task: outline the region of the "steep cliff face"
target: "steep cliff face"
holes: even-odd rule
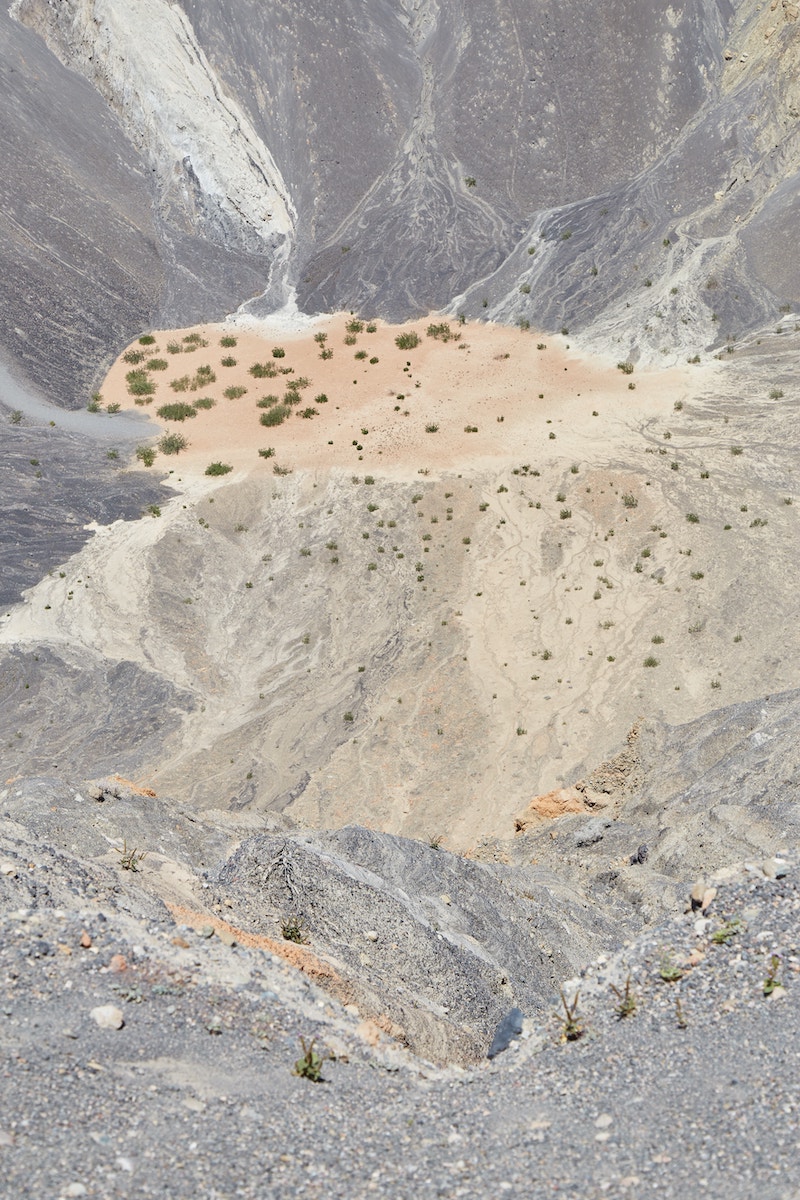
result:
[[[614,188],[538,215],[496,274],[473,286],[455,306],[505,321],[530,320],[547,328],[564,327],[597,350],[619,349],[619,356],[667,362],[733,341],[783,312],[800,309],[800,265],[792,247],[800,184],[800,30],[795,4],[739,4],[722,41],[706,100],[659,160]]]
[[[292,231],[295,214],[284,183],[272,157],[236,100],[225,94],[184,12],[165,0],[33,0],[16,0],[10,11],[15,18],[37,31],[65,64],[84,74],[103,96],[156,177],[160,208],[183,210],[184,222],[227,248],[256,252],[280,245]]]

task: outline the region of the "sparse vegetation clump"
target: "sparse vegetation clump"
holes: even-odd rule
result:
[[[233,469],[232,465],[224,463],[220,461],[216,461],[207,466],[204,473],[208,476],[222,476],[230,473]]]
[[[262,363],[255,362],[249,369],[249,373],[255,378],[273,378],[277,376],[278,370],[273,363]]]
[[[189,444],[187,440],[182,434],[174,433],[164,435],[159,441],[158,446],[161,452],[166,455],[176,455],[186,448]]]
[[[276,405],[262,413],[260,419],[262,425],[270,427],[280,425],[291,414],[291,409],[285,405]]]
[[[624,375],[631,375],[634,370],[634,364],[630,360],[626,360],[617,363],[618,368]]]
[[[427,336],[446,343],[450,341],[459,341],[462,335],[456,331],[452,331],[449,323],[445,322],[433,323],[428,326],[426,332]]]
[[[156,390],[156,385],[149,377],[147,373],[144,369],[134,369],[126,374],[126,379],[129,393],[136,397],[152,396]]]
[[[399,335],[395,338],[395,342],[398,348],[404,350],[414,349],[419,346],[420,342],[419,336],[415,331],[410,331]]]
[[[176,402],[160,406],[157,411],[157,415],[163,420],[178,421],[183,421],[189,418],[196,417],[197,411],[194,405],[182,402]]]
[[[135,452],[137,460],[141,462],[144,467],[151,467],[155,461],[156,451],[153,447],[141,445],[137,447]]]

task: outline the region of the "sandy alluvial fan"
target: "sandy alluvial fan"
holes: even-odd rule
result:
[[[597,5],[433,0],[377,6],[182,0],[18,0],[0,10],[3,215],[0,219],[0,486],[4,503],[0,627],[0,957],[5,1099],[0,1100],[0,1175],[16,1195],[543,1195],[554,1184],[587,1196],[659,1193],[790,1197],[797,1114],[780,1089],[796,1083],[795,937],[800,690],[797,610],[800,12],[790,0]],[[146,1095],[176,1136],[167,1149],[144,1121]],[[70,1091],[64,1117],[43,1125],[47,1089]],[[691,1078],[702,1116],[689,1128],[681,1081]],[[374,1128],[330,1115],[380,1112]],[[292,1147],[275,1113],[297,1113]],[[618,1097],[642,1094],[632,1124]]]

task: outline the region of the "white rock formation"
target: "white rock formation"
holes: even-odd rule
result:
[[[9,13],[40,34],[65,65],[80,71],[95,85],[119,117],[128,136],[155,168],[164,203],[186,209],[193,225],[199,222],[218,240],[254,251],[291,237],[296,214],[279,168],[243,110],[226,92],[194,34],[191,23],[181,8],[167,0],[14,0]]]

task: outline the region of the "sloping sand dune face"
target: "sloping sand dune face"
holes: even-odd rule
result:
[[[95,751],[103,765],[202,807],[277,808],[313,825],[342,825],[353,820],[466,848],[485,836],[513,834],[514,818],[533,798],[570,785],[618,748],[640,716],[680,721],[762,693],[766,663],[773,691],[797,684],[792,560],[797,507],[786,503],[787,446],[757,441],[766,427],[755,400],[691,400],[689,378],[698,392],[719,383],[719,372],[621,372],[614,363],[595,364],[519,330],[452,326],[461,339],[428,337],[426,326],[346,330],[352,318],[336,317],[302,331],[206,328],[155,335],[140,363],[118,362],[103,389],[104,403],[133,404],[125,374],[142,369],[156,390],[145,411],[206,397],[215,403],[163,428],[188,439],[188,450],[156,457],[180,492],[155,519],[110,527],[36,589],[0,630],[3,643],[49,642],[95,664],[126,662],[172,689],[171,723],[158,753],[151,742],[106,744],[98,721],[95,749],[81,740],[81,765]],[[50,761],[43,736],[13,743],[15,770],[31,772]],[[73,691],[84,729],[87,690],[66,670],[58,688]],[[769,563],[770,619],[765,621],[762,585]],[[233,468],[222,479],[204,476],[213,461]],[[419,345],[401,350],[396,337],[417,331]],[[287,411],[280,425],[260,423],[276,407]],[[774,652],[777,622],[786,653]]]

